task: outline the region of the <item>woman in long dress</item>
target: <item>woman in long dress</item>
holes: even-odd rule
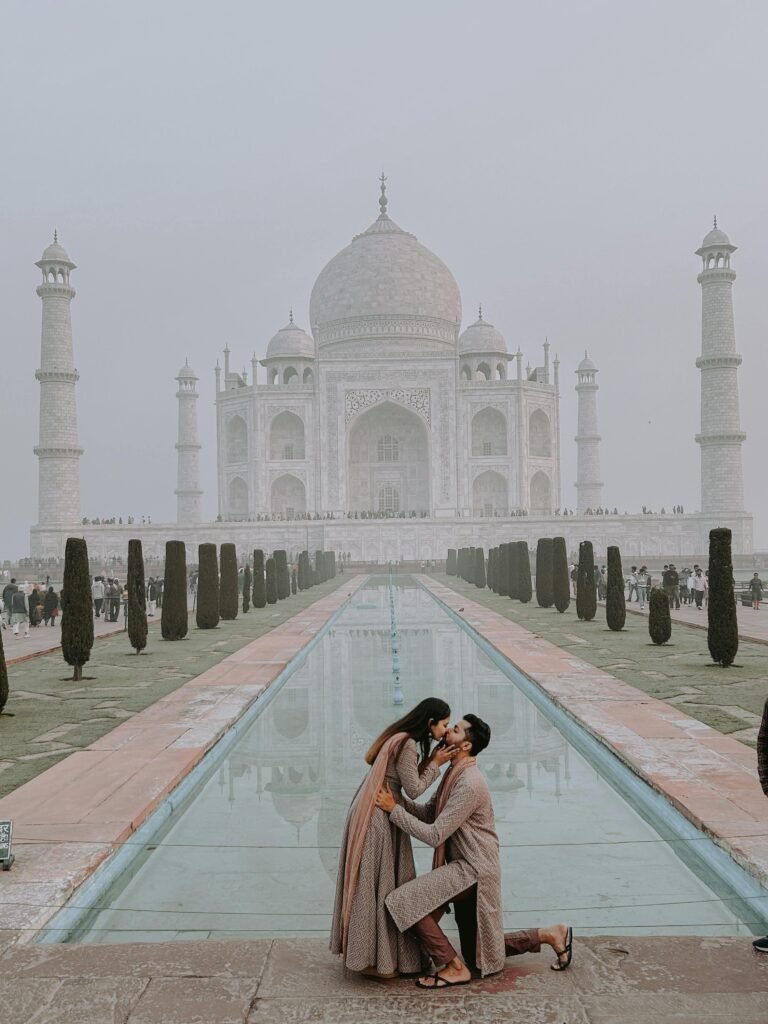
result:
[[[330,947],[332,952],[342,955],[347,969],[378,977],[394,977],[398,973],[418,973],[422,968],[422,955],[414,938],[398,931],[385,906],[385,898],[393,890],[416,876],[410,837],[390,823],[389,816],[374,806],[379,787],[386,783],[397,798],[401,791],[414,800],[428,789],[439,776],[441,767],[451,759],[455,750],[438,746],[430,753],[432,741],[441,741],[449,725],[450,707],[439,698],[427,698],[401,719],[393,723],[374,741],[365,758],[370,770],[357,791],[348,813],[341,845]]]

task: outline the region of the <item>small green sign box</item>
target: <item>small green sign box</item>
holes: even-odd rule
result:
[[[11,851],[12,837],[12,823],[9,819],[5,821],[0,821],[0,865],[3,870],[9,870],[14,861],[15,857]]]

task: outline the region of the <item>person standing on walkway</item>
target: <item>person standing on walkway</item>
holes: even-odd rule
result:
[[[411,932],[438,969],[436,973],[418,978],[418,988],[439,989],[470,983],[472,969],[484,976],[502,971],[507,956],[539,951],[542,942],[550,944],[558,955],[554,970],[563,970],[571,963],[572,929],[564,924],[545,929],[525,929],[504,935],[503,928],[499,843],[490,792],[475,757],[490,743],[491,728],[478,717],[470,713],[446,733],[446,742],[459,751],[432,799],[422,806],[407,799],[398,805],[387,787],[380,789],[375,805],[389,814],[393,825],[434,848],[433,870],[400,886],[386,898],[386,905],[401,933]],[[448,903],[453,903],[463,956],[461,960],[438,924]]]
[[[11,608],[12,596],[18,589],[17,583],[15,578],[11,578],[9,583],[3,588],[2,595],[3,608],[2,617],[2,623],[3,629],[10,625],[11,617]]]
[[[758,776],[763,793],[768,797],[768,700],[766,700],[763,711],[762,719],[757,741],[757,762]],[[768,935],[753,941],[753,948],[762,953],[768,953]]]
[[[346,968],[372,977],[391,978],[400,973],[416,973],[424,967],[421,951],[414,936],[401,934],[388,915],[384,899],[395,889],[416,876],[411,842],[375,805],[377,793],[384,784],[401,800],[403,791],[412,798],[423,794],[439,777],[441,767],[453,757],[454,751],[444,745],[429,752],[433,740],[441,741],[447,730],[450,713],[448,705],[439,698],[427,698],[401,719],[393,723],[374,741],[365,758],[370,768],[354,797],[348,813],[341,844],[330,944],[331,951],[343,957]]]
[[[150,577],[147,586],[147,591],[146,595],[147,601],[147,616],[154,616],[155,612],[157,597],[157,589],[154,577]]]
[[[704,598],[708,589],[708,584],[707,579],[699,567],[692,578],[693,582],[693,592],[695,601],[696,609],[701,610]]]
[[[628,590],[627,603],[631,603],[633,592],[634,592],[636,601],[640,601],[639,588],[637,576],[637,567],[632,565],[630,574],[627,579]]]
[[[642,566],[635,575],[638,600],[640,604],[640,610],[644,610],[649,587],[649,576],[646,567]]]
[[[13,635],[19,637],[19,626],[23,627],[23,638],[29,638],[29,604],[27,596],[23,588],[18,588],[13,593],[11,597],[11,619],[10,619]]]
[[[92,596],[95,614],[96,619],[100,617],[105,594],[105,587],[101,576],[96,576],[93,581],[92,588]]]
[[[49,586],[43,601],[43,617],[45,625],[54,626],[59,613],[59,599],[53,587]]]
[[[752,606],[754,610],[759,610],[763,594],[763,582],[756,571],[749,583],[752,601]]]

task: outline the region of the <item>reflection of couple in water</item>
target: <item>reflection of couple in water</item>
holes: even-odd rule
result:
[[[541,944],[551,945],[558,957],[552,969],[563,970],[571,963],[572,929],[563,924],[503,933],[499,845],[490,793],[475,758],[490,744],[490,726],[471,713],[449,728],[450,708],[439,698],[428,698],[378,736],[365,757],[370,769],[351,803],[341,847],[330,949],[343,956],[346,968],[380,979],[421,972],[431,960],[437,972],[420,976],[417,986],[432,989],[469,983],[474,970],[482,976],[501,971],[507,956],[539,951]],[[410,836],[434,848],[432,871],[416,877]],[[456,952],[438,924],[449,904],[453,904],[463,959]],[[450,764],[434,796],[424,804],[413,802],[436,781],[444,764]]]

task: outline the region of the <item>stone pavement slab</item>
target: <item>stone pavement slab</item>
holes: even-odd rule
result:
[[[13,819],[17,860],[11,872],[0,875],[0,941],[12,941],[11,927],[25,938],[41,927],[118,845],[130,836],[251,705],[363,582],[356,576],[297,613],[295,617],[247,645],[252,663],[271,666],[271,674],[260,683],[230,681],[222,685],[229,661],[225,659],[135,716],[90,748],[76,752],[0,800],[0,818]],[[248,666],[240,651],[239,666]]]
[[[430,994],[416,989],[412,977],[381,983],[352,976],[321,940],[206,941],[104,946],[67,945],[12,949],[0,957],[0,1002],[5,1018],[19,1024],[55,1021],[101,1024],[360,1024],[503,1024],[516,1020],[544,1024],[726,1024],[764,1024],[768,1018],[768,956],[755,955],[747,939],[682,937],[650,938],[576,937],[573,966],[565,973],[550,972],[551,954],[511,958],[502,973],[459,988]]]

